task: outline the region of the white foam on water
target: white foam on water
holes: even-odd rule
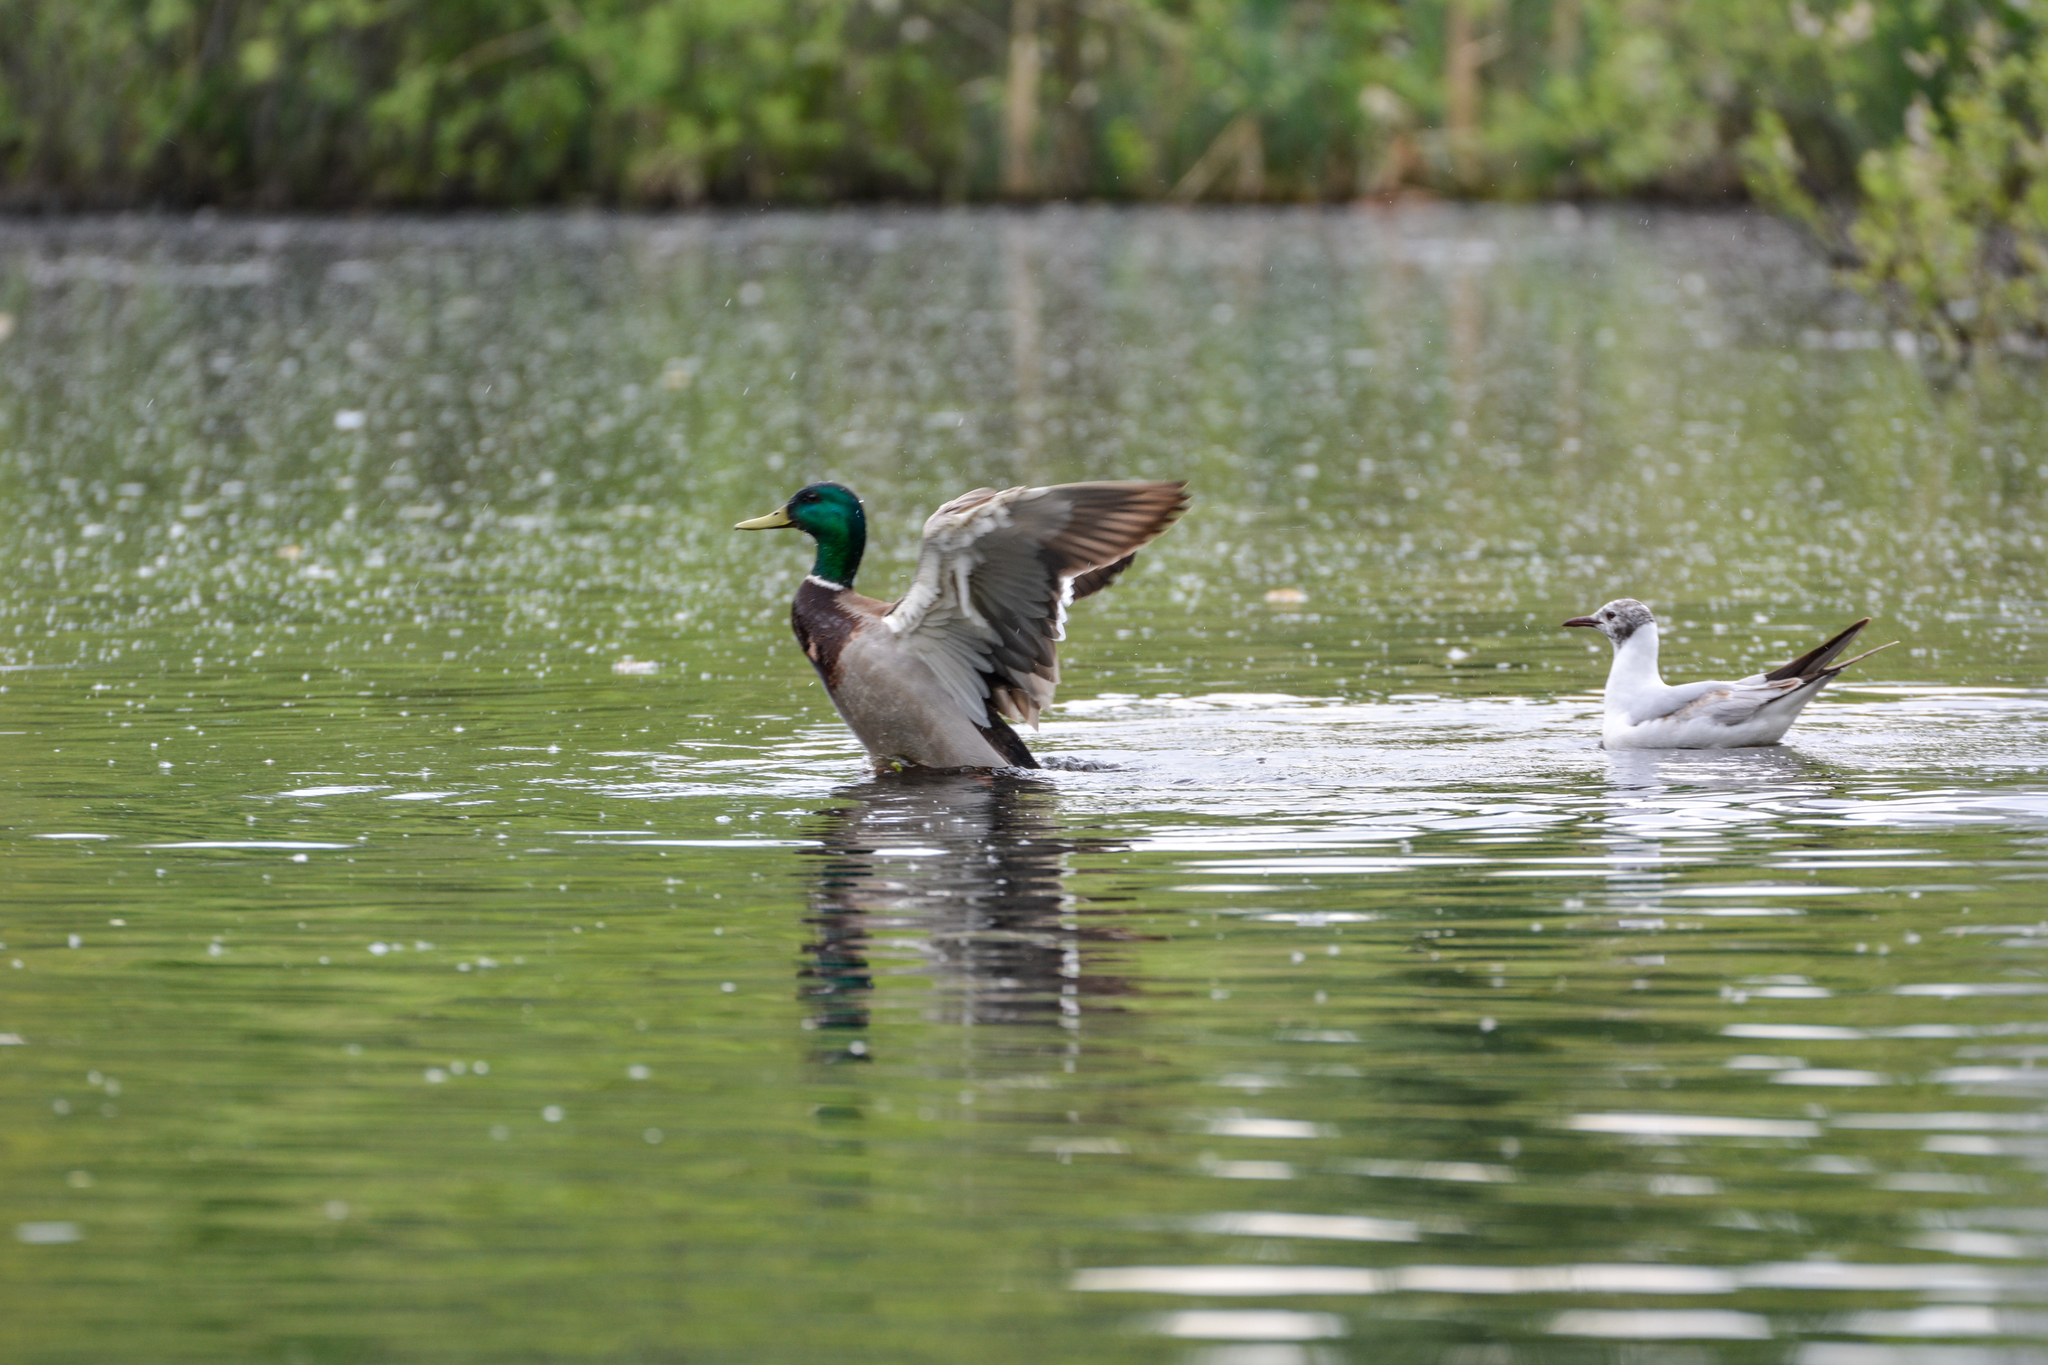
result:
[[[1636,1136],[1763,1138],[1793,1139],[1818,1137],[1822,1129],[1818,1123],[1808,1120],[1762,1119],[1734,1116],[1622,1113],[1584,1113],[1571,1116],[1565,1125],[1574,1131]]]
[[[1180,1339],[1279,1342],[1309,1341],[1340,1338],[1348,1335],[1348,1326],[1340,1315],[1279,1310],[1196,1310],[1158,1315],[1148,1320],[1149,1330],[1158,1335]]]
[[[1549,1334],[1630,1340],[1764,1340],[1773,1336],[1768,1319],[1757,1314],[1726,1310],[1570,1310],[1553,1317],[1547,1329]]]

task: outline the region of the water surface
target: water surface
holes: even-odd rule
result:
[[[937,213],[270,223],[125,220],[0,226],[0,978],[0,1342],[17,1362],[733,1361],[1584,1362],[2011,1365],[2048,1356],[2048,687],[2048,440],[2032,374],[1930,379],[1783,233],[1746,217],[1439,211]],[[727,531],[815,476],[851,482],[871,508],[867,591],[892,596],[927,511],[966,487],[1119,475],[1190,478],[1197,506],[1114,590],[1076,609],[1036,774],[872,780],[786,634],[801,542]],[[1867,613],[1898,647],[1857,668],[1773,750],[1606,754],[1595,746],[1605,645],[1556,624],[1622,594],[1657,606],[1674,678],[1753,672]]]

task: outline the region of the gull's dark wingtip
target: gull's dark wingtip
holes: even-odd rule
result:
[[[1874,618],[1866,617],[1855,622],[1836,635],[1807,653],[1763,675],[1767,681],[1814,677],[1827,669],[1831,661],[1845,649]]]

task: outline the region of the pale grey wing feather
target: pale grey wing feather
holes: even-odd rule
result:
[[[1716,690],[1725,689],[1741,685],[1725,682],[1701,682],[1668,687],[1661,691],[1635,700],[1626,713],[1628,721],[1634,725],[1671,716]]]
[[[937,605],[925,615],[916,633],[898,637],[906,651],[923,660],[937,677],[949,701],[977,724],[987,724],[989,688],[985,675],[988,646],[984,632],[948,603]]]
[[[1637,724],[1660,719],[1739,725],[1755,717],[1762,709],[1800,690],[1812,680],[1793,678],[1775,681],[1703,682],[1673,687],[1646,703],[1629,719]]]
[[[948,502],[929,518],[912,587],[883,620],[905,646],[935,669],[948,695],[979,725],[996,716],[1034,725],[1058,681],[1056,648],[1077,577],[1094,589],[1115,575],[1096,573],[1119,563],[1170,525],[1186,505],[1184,484],[1128,481],[975,491]]]

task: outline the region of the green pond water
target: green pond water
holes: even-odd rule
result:
[[[1785,232],[1751,217],[1442,208],[1401,213],[969,212],[254,222],[131,219],[0,223],[0,1356],[11,1362],[952,1362],[2031,1365],[2048,1359],[2048,929],[2048,413],[2033,371],[1930,376]],[[928,511],[968,487],[1141,475],[1190,479],[1195,507],[1113,590],[1074,609],[1060,702],[1031,743],[1055,768],[1021,775],[872,779],[787,633],[804,544],[728,530],[818,476],[859,488],[872,518],[865,591],[894,596]],[[1607,646],[1557,623],[1625,594],[1660,610],[1672,678],[1752,673],[1867,613],[1895,648],[1853,669],[1773,750],[1607,754],[1596,747]]]

